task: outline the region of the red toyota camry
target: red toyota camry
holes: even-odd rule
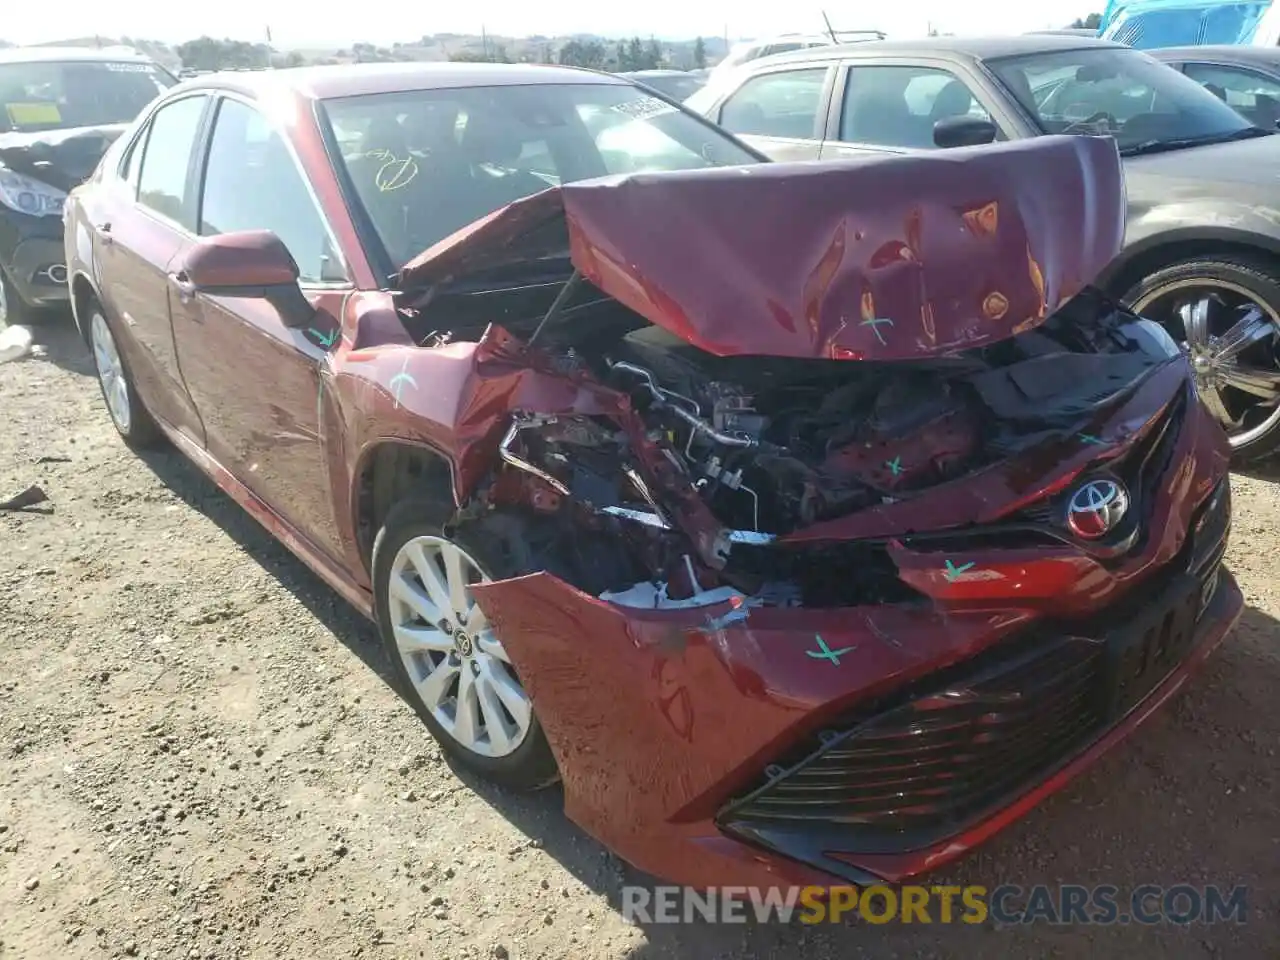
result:
[[[1112,304],[1088,284],[1122,243],[1124,198],[1117,150],[1106,138],[1062,137],[858,163],[772,164],[671,102],[616,76],[543,66],[399,64],[207,76],[169,90],[122,136],[66,206],[66,250],[77,322],[92,349],[110,417],[132,446],[168,439],[378,626],[404,695],[455,761],[511,787],[563,780],[568,816],[641,869],[690,885],[863,882],[906,878],[959,855],[1071,778],[1175,693],[1239,617],[1242,595],[1221,562],[1230,523],[1227,440],[1197,402],[1187,362],[1160,328]]]

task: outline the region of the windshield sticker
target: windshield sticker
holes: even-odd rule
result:
[[[647,96],[614,105],[609,109],[627,116],[634,120],[645,120],[658,115],[675,112],[676,108],[662,99],[656,97]]]
[[[390,150],[377,149],[364,153],[367,158],[384,161],[374,176],[375,185],[380,192],[390,192],[404,187],[416,178],[419,169],[416,160],[411,156],[402,159],[395,156]]]
[[[12,124],[19,126],[34,125],[57,124],[61,122],[61,115],[57,104],[52,102],[20,102],[18,103],[6,103],[5,108]]]
[[[154,65],[147,63],[115,62],[109,62],[104,64],[106,69],[113,72],[155,74]]]

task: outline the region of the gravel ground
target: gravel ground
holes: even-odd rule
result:
[[[137,459],[116,439],[98,394],[87,355],[64,325],[38,330],[49,355],[0,366],[0,500],[37,481],[49,494],[51,513],[0,514],[0,957],[294,957],[701,958],[724,957],[1273,957],[1280,948],[1280,708],[1280,589],[1280,508],[1273,479],[1237,476],[1235,537],[1229,559],[1249,602],[1242,625],[1185,694],[1086,776],[949,872],[946,881],[982,883],[1248,884],[1249,912],[1245,925],[1133,927],[749,926],[629,926],[620,916],[620,887],[635,874],[563,819],[557,793],[515,798],[456,775],[392,689],[372,630],[197,471],[173,452]]]

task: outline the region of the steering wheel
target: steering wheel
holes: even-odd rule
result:
[[[1078,128],[1091,129],[1095,130],[1098,123],[1105,120],[1109,129],[1116,129],[1119,125],[1118,120],[1110,113],[1106,111],[1098,111],[1083,119],[1071,121],[1060,133],[1071,134]]]

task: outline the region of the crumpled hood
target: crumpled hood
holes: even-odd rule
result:
[[[108,148],[126,128],[127,123],[26,133],[14,132],[0,134],[0,163],[12,170],[32,177],[59,189],[68,191],[88,179]]]
[[[545,228],[563,216],[572,262],[592,283],[645,318],[712,353],[839,359],[900,360],[940,355],[997,341],[1034,327],[1093,280],[1122,247],[1125,223],[1124,182],[1119,156],[1111,138],[1057,136],[982,147],[856,161],[780,163],[612,177],[566,184],[505,207],[443,240],[404,266],[399,280],[406,285],[430,284],[563,250],[564,235]]]

